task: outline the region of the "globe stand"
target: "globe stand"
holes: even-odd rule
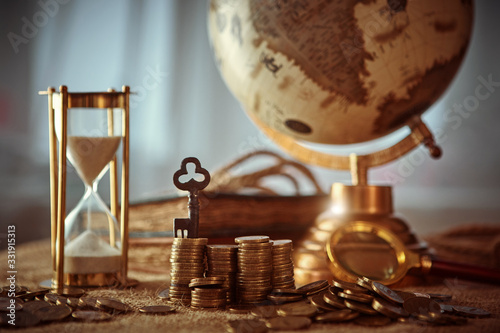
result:
[[[352,185],[337,183],[332,184],[331,195],[332,203],[331,207],[316,219],[314,226],[310,228],[300,243],[294,254],[295,266],[295,279],[297,284],[302,285],[320,279],[332,280],[333,275],[326,264],[328,260],[325,251],[326,241],[333,231],[343,224],[355,221],[365,221],[379,224],[395,233],[409,249],[418,252],[427,252],[427,246],[425,242],[420,241],[411,229],[406,221],[393,213],[392,187],[368,185],[367,174],[369,168],[382,165],[392,161],[404,155],[421,144],[425,144],[433,158],[439,158],[442,150],[436,145],[432,134],[419,117],[414,117],[408,125],[411,130],[410,134],[394,145],[385,149],[366,155],[351,154],[347,156],[331,155],[310,150],[291,138],[275,131],[266,126],[255,117],[251,117],[271,139],[292,156],[306,163],[330,168],[351,171]]]

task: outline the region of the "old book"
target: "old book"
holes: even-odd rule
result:
[[[294,196],[259,196],[203,192],[200,195],[200,216],[199,233],[200,237],[219,238],[229,238],[239,236],[255,234],[278,235],[282,237],[301,234],[311,226],[317,216],[327,208],[330,198],[326,195]],[[187,197],[172,197],[131,204],[129,211],[129,226],[132,244],[157,236],[164,237],[172,237],[173,219],[188,216]]]

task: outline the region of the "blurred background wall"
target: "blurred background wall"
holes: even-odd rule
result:
[[[175,194],[171,178],[183,157],[197,156],[208,170],[212,170],[247,152],[257,149],[278,150],[249,120],[222,81],[211,53],[206,26],[207,1],[203,0],[105,0],[5,0],[0,2],[0,247],[5,246],[7,225],[16,224],[18,242],[47,237],[50,231],[49,212],[48,133],[47,100],[36,93],[50,86],[68,85],[70,91],[103,91],[110,87],[119,88],[125,84],[138,93],[131,98],[131,200],[135,201]],[[479,76],[500,83],[500,44],[497,39],[500,34],[500,1],[482,0],[476,2],[475,25],[468,54],[455,80],[441,100],[428,111],[424,118],[436,134],[445,154],[439,161],[431,160],[423,150],[417,150],[403,159],[372,171],[369,176],[374,184],[393,183],[396,209],[405,215],[418,233],[427,233],[463,223],[500,223],[500,131],[499,127],[500,87],[495,87],[490,96],[468,115],[452,122],[447,119],[455,104],[462,104],[467,96],[474,95]],[[349,173],[313,168],[326,192],[333,181],[350,182]],[[69,196],[67,208],[71,209],[83,193],[83,185],[71,169],[68,181]]]

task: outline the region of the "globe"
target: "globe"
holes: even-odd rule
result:
[[[227,85],[251,118],[259,124],[296,140],[316,143],[341,145],[365,142],[387,135],[406,125],[425,111],[443,94],[457,72],[466,52],[470,38],[473,14],[473,5],[471,0],[336,0],[211,0],[208,17],[209,35],[219,69]]]

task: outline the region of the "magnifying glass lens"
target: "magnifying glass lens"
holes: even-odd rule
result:
[[[390,244],[375,234],[364,232],[351,232],[342,236],[336,244],[332,248],[339,263],[344,268],[354,274],[367,277],[371,279],[380,281],[388,279],[392,277],[398,267],[398,262],[396,252]]]

